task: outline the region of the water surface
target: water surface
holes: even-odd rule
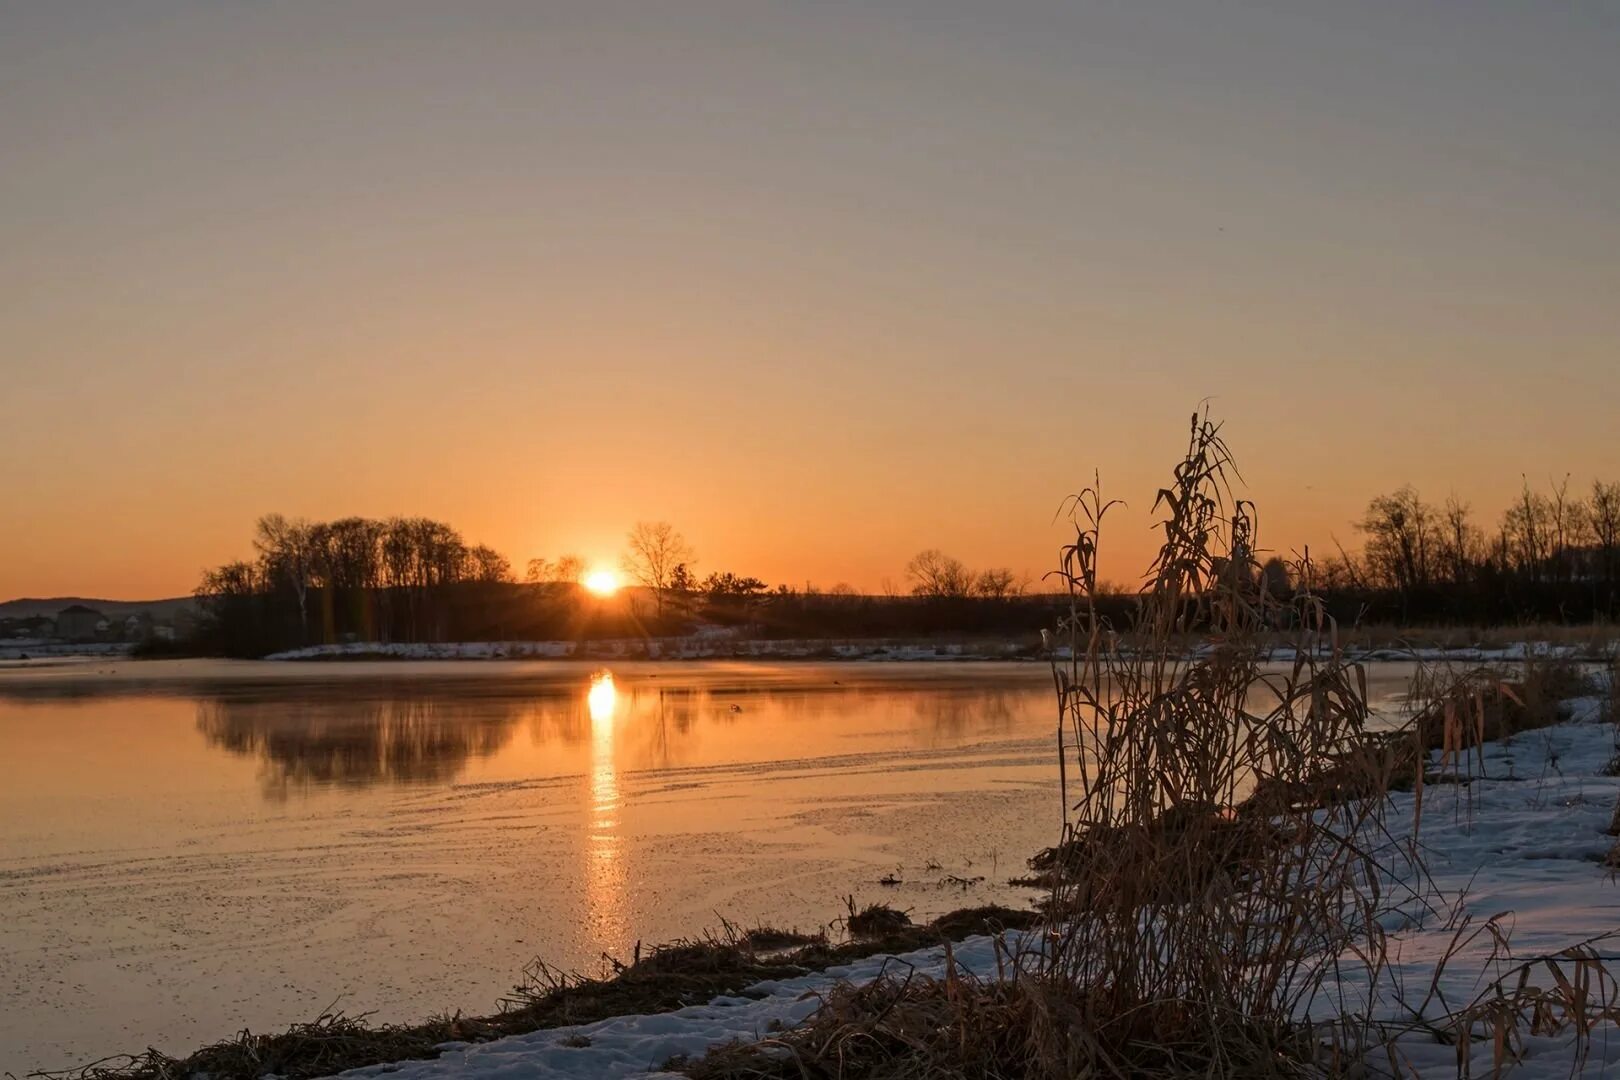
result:
[[[400,1021],[448,1010],[489,1011],[533,955],[576,970],[728,919],[816,928],[836,914],[845,895],[886,900],[923,917],[966,904],[1024,899],[1004,881],[1058,832],[1053,698],[1048,670],[1032,664],[615,664],[609,669],[563,661],[310,664],[100,661],[0,667],[0,1071],[62,1066],[150,1044],[174,1053],[233,1033],[313,1018],[330,1005]],[[1380,671],[1372,688],[1386,699],[1405,686],[1405,670]]]

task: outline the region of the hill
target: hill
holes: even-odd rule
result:
[[[53,598],[21,598],[0,602],[0,619],[9,618],[19,619],[40,616],[54,617],[64,608],[77,604],[96,609],[109,617],[124,616],[144,612],[161,621],[170,621],[181,612],[194,609],[195,600],[192,596],[138,601],[101,599],[78,597],[57,597]]]

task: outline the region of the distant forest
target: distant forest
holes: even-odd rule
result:
[[[639,523],[629,535],[623,566],[632,586],[613,597],[597,597],[578,582],[585,565],[576,556],[530,560],[521,581],[506,558],[487,546],[468,544],[452,526],[425,518],[349,519],[311,523],[268,514],[256,524],[253,558],[208,570],[196,591],[204,615],[189,647],[224,655],[255,656],[300,646],[343,641],[408,642],[590,639],[682,635],[704,626],[743,627],[760,638],[886,638],[942,635],[1035,636],[1064,615],[1067,599],[1002,567],[976,571],[934,548],[919,553],[907,566],[905,590],[865,596],[842,584],[829,589],[770,587],[759,578],[727,571],[697,577],[693,550],[668,523]],[[1454,499],[1431,505],[1409,487],[1372,499],[1357,526],[1360,550],[1313,554],[1314,589],[1342,625],[1494,625],[1608,622],[1620,617],[1620,484],[1596,483],[1587,493],[1570,493],[1567,481],[1541,493],[1526,486],[1489,533]],[[1281,598],[1295,589],[1299,560],[1278,554],[1254,569],[1255,585]],[[1129,625],[1132,589],[1121,585],[1104,598],[1115,625]]]

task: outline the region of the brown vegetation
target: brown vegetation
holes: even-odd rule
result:
[[[1032,912],[993,906],[956,910],[920,926],[883,905],[871,905],[862,912],[891,912],[864,925],[860,936],[836,944],[823,935],[763,926],[745,930],[727,922],[719,933],[644,950],[639,947],[628,963],[607,958],[608,970],[598,977],[563,971],[536,960],[525,968],[522,979],[495,1014],[470,1019],[459,1014],[407,1025],[372,1025],[367,1017],[330,1012],[276,1034],[245,1032],[177,1059],[152,1048],[140,1055],[122,1055],[70,1070],[29,1074],[42,1080],[255,1080],[270,1075],[307,1080],[369,1065],[437,1057],[442,1044],[453,1041],[478,1042],[545,1029],[589,1023],[614,1016],[665,1012],[741,991],[762,980],[790,978],[875,955],[908,951],[975,935],[1027,928],[1036,921]]]
[[[1307,553],[1288,570],[1297,592],[1279,600],[1257,563],[1254,508],[1229,496],[1231,459],[1215,425],[1195,415],[1187,455],[1159,497],[1164,541],[1128,626],[1117,629],[1098,602],[1097,551],[1107,503],[1094,485],[1074,500],[1076,536],[1061,566],[1072,604],[1059,633],[1071,648],[1054,667],[1065,814],[1062,840],[1031,863],[1048,894],[1051,931],[1029,952],[1006,951],[998,978],[979,981],[948,967],[940,980],[899,969],[866,986],[838,988],[805,1026],[753,1045],[729,1045],[682,1067],[706,1080],[764,1077],[868,1080],[1114,1077],[1349,1075],[1410,1029],[1453,1041],[1464,1064],[1475,1040],[1494,1039],[1498,1065],[1512,1058],[1525,1033],[1574,1032],[1580,1061],[1595,1022],[1615,1019],[1613,982],[1590,945],[1527,963],[1442,1022],[1385,1023],[1323,997],[1351,969],[1376,986],[1388,963],[1381,915],[1417,895],[1424,878],[1414,837],[1394,836],[1383,821],[1388,791],[1407,771],[1420,792],[1434,749],[1456,776],[1480,741],[1551,722],[1558,699],[1584,687],[1572,665],[1535,664],[1515,683],[1474,672],[1420,684],[1415,721],[1394,734],[1369,730],[1364,673],[1345,654],[1336,624],[1312,591],[1314,569]],[[1295,661],[1280,675],[1262,666],[1267,627],[1290,626]],[[1538,988],[1524,974],[1538,962],[1556,978],[1553,988]],[[1186,647],[1193,634],[1207,647],[1195,655]],[[1505,935],[1493,961],[1508,959]],[[1305,1014],[1332,1017],[1306,1026]]]

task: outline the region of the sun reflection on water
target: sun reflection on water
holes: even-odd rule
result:
[[[616,814],[620,799],[614,756],[614,738],[618,705],[618,694],[611,672],[603,671],[594,675],[587,696],[587,706],[591,724],[591,762],[592,830],[593,838],[605,835],[611,838],[611,831],[617,824]]]
[[[600,951],[615,955],[622,948],[627,930],[624,924],[626,879],[619,825],[621,798],[615,759],[615,731],[621,709],[620,697],[611,672],[601,671],[593,676],[585,698],[591,729],[589,782],[590,798],[585,874],[590,907],[589,922]]]

